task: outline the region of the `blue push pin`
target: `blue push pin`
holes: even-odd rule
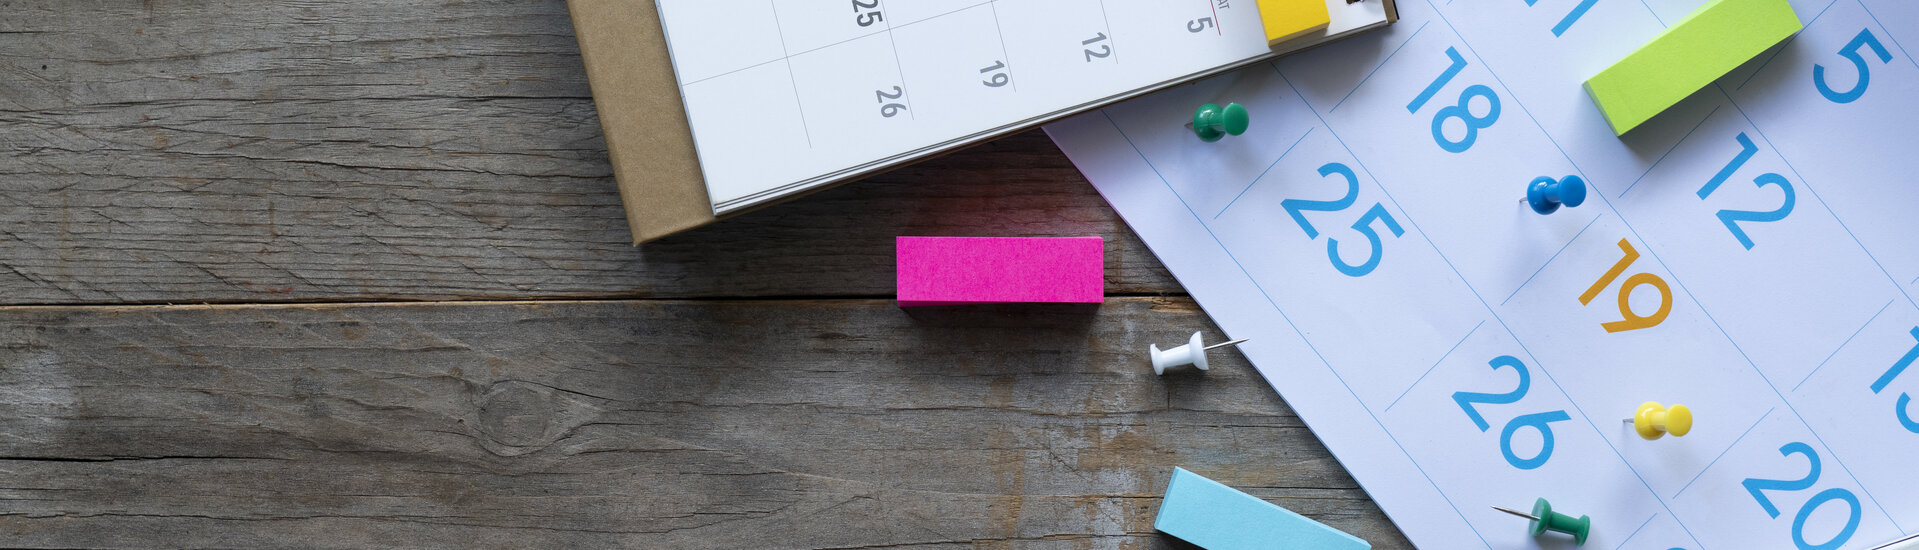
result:
[[[1532,180],[1527,189],[1526,198],[1532,209],[1541,214],[1549,214],[1557,210],[1560,206],[1575,207],[1582,203],[1586,195],[1586,187],[1582,179],[1573,175],[1569,175],[1557,181],[1549,177],[1542,176]]]

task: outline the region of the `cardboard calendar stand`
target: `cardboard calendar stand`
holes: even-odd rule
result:
[[[571,16],[631,233],[635,245],[717,221],[709,196],[655,0],[567,0]],[[836,184],[1026,129],[1077,112],[1148,93],[1163,86],[1112,95],[1103,100],[1027,124],[971,136],[919,154],[872,163],[837,178]],[[750,210],[830,187],[825,184],[746,209]],[[1263,56],[1192,77],[1204,77],[1271,57]],[[1393,0],[1376,0],[1385,3],[1388,23],[1398,19]],[[1304,49],[1276,50],[1273,55]]]
[[[568,0],[568,4],[634,243],[645,242],[715,221],[658,12],[654,0]]]

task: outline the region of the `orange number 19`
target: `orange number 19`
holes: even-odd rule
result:
[[[1608,332],[1619,332],[1653,327],[1663,322],[1671,310],[1672,296],[1668,284],[1655,274],[1641,272],[1628,277],[1619,289],[1617,301],[1622,320],[1602,323],[1602,327]],[[1625,255],[1579,297],[1581,305],[1587,305],[1603,290],[1612,284],[1627,268],[1639,258],[1639,253],[1623,238],[1617,243]],[[1661,300],[1658,310],[1650,316],[1640,316],[1631,309],[1629,300],[1632,290],[1640,285],[1650,285],[1659,291]]]

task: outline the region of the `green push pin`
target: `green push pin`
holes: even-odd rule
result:
[[[1577,518],[1554,512],[1546,499],[1538,498],[1530,515],[1502,507],[1492,506],[1496,510],[1531,520],[1530,529],[1533,536],[1537,537],[1548,531],[1566,533],[1573,536],[1575,545],[1582,545],[1588,537],[1590,526],[1590,518],[1583,515]]]
[[[1250,125],[1250,118],[1246,109],[1238,103],[1229,103],[1223,108],[1216,104],[1208,103],[1198,108],[1194,115],[1191,126],[1199,137],[1206,142],[1215,142],[1227,135],[1241,135]]]

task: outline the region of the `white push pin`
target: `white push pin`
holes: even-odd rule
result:
[[[1149,346],[1152,365],[1156,374],[1163,375],[1166,368],[1190,364],[1203,371],[1208,369],[1205,351],[1217,348],[1246,342],[1247,338],[1207,346],[1203,346],[1200,332],[1195,332],[1186,344],[1163,351],[1154,344]]]

